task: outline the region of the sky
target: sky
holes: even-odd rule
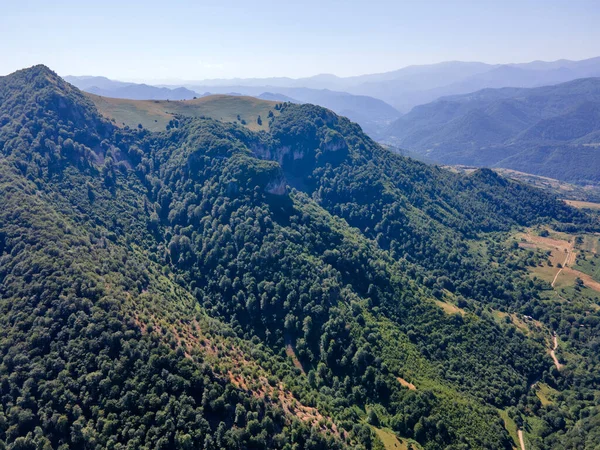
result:
[[[454,60],[495,63],[526,62],[534,60],[583,59],[600,55],[600,0],[437,0],[406,1],[262,0],[178,0],[162,1],[110,0],[96,1],[0,0],[0,76],[42,62],[61,75],[101,75],[125,81],[171,81],[216,78],[289,76],[294,78],[326,73],[347,76],[389,71],[412,65]]]

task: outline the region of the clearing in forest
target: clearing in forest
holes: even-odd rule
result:
[[[466,313],[466,311],[451,303],[446,302],[439,300],[435,300],[436,305],[443,309],[444,312],[449,315],[456,314],[460,314],[464,316]]]
[[[412,448],[416,450],[421,448],[416,443],[410,442],[410,447],[409,446],[409,441],[405,439],[400,439],[390,430],[383,428],[372,427],[378,437],[382,442],[386,450],[409,450],[407,449]]]
[[[564,200],[567,204],[576,208],[583,209],[585,209],[600,210],[600,203],[583,201],[569,200]]]

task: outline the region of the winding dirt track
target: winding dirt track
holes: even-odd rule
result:
[[[552,337],[553,343],[553,349],[550,350],[550,354],[557,368],[559,371],[562,367],[555,354],[555,350],[557,349],[558,345],[558,338],[554,333]],[[521,449],[522,450],[526,450],[523,432],[521,429],[517,429],[517,432]],[[533,388],[535,386],[535,382],[531,387]],[[568,260],[568,255],[567,258]]]

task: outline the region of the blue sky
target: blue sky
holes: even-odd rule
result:
[[[393,70],[409,65],[454,60],[480,61],[493,63],[524,62],[533,60],[582,59],[600,55],[600,0],[406,1],[351,1],[305,0],[301,2],[259,0],[229,1],[155,1],[104,0],[100,2],[76,1],[2,0],[0,11],[0,75],[43,62],[61,75],[103,75],[117,79],[141,81],[187,79],[283,76],[299,77],[328,72],[344,76]]]

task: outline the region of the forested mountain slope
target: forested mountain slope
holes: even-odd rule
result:
[[[596,230],[595,220],[543,193],[504,179],[486,169],[463,176],[394,155],[373,142],[352,122],[318,106],[285,104],[270,118],[268,131],[254,132],[241,126],[205,118],[178,117],[163,133],[116,127],[100,115],[89,98],[41,65],[0,79],[0,444],[13,448],[382,448],[377,432],[384,430],[423,448],[510,448],[516,444],[510,428],[528,414],[545,425],[538,446],[570,447],[571,431],[587,427],[597,412],[591,404],[599,382],[590,375],[598,367],[597,354],[584,350],[598,343],[598,312],[591,312],[590,330],[580,334],[577,320],[556,320],[556,306],[539,301],[543,282],[528,277],[524,268],[540,255],[504,243],[502,236],[515,227],[549,223],[564,230]],[[576,372],[554,370],[544,338],[493,318],[493,310],[532,315],[548,329],[577,330],[581,363]],[[569,402],[563,407],[539,406],[530,384],[540,379],[556,387]],[[450,304],[461,313],[447,314]]]
[[[600,132],[600,78],[586,78],[557,85],[534,88],[518,88],[486,89],[469,94],[447,97],[428,104],[416,107],[408,114],[399,119],[382,135],[382,139],[412,151],[422,153],[435,160],[449,164],[484,165],[513,169],[573,182],[599,182],[600,160],[597,155]]]

